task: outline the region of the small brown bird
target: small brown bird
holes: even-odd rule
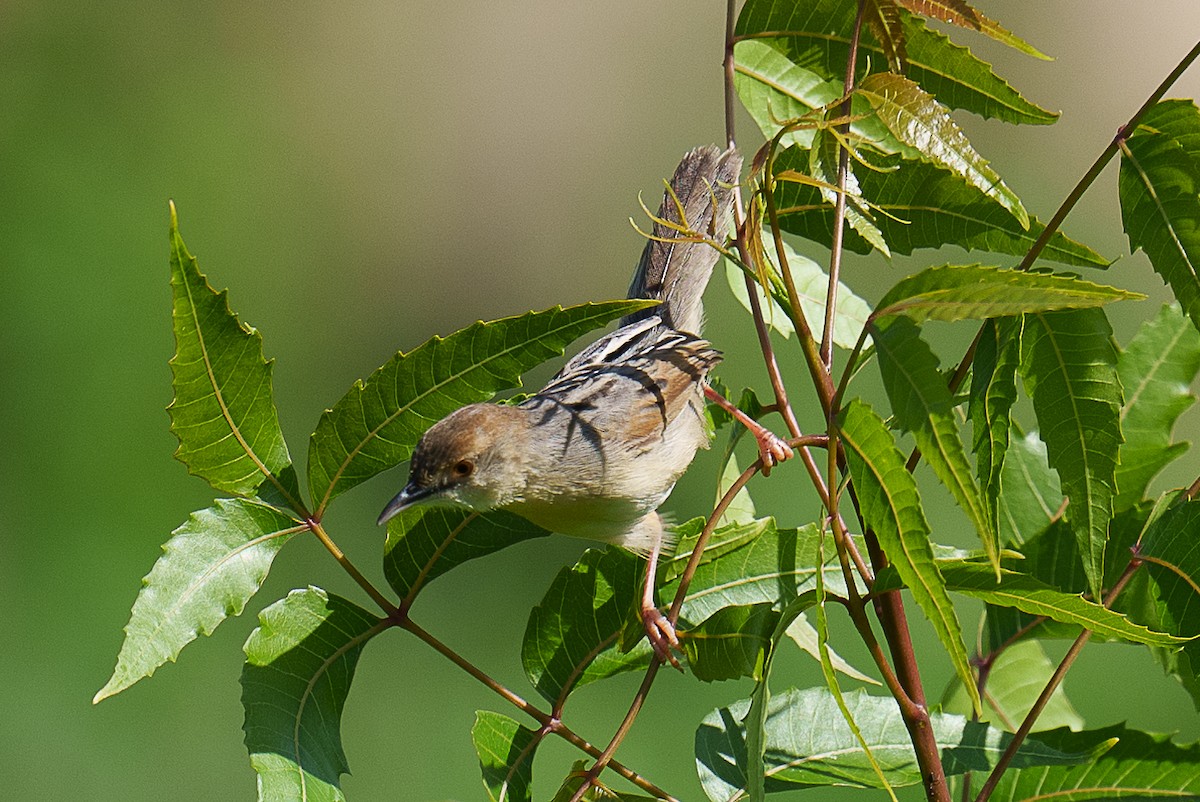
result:
[[[720,398],[707,387],[707,376],[722,355],[698,335],[703,323],[702,295],[720,253],[701,239],[724,240],[742,160],[735,151],[706,147],[687,153],[674,173],[658,215],[700,236],[688,237],[658,222],[644,250],[627,297],[661,300],[661,304],[623,319],[621,327],[581,351],[540,391],[518,405],[472,404],[449,414],[426,432],[412,454],[409,482],[379,515],[381,524],[416,502],[447,503],[476,510],[507,509],[553,532],[617,544],[646,556],[649,561],[641,606],[646,632],[657,655],[679,666],[670,649],[679,645],[674,628],[654,603],[656,561],[671,539],[657,510],[691,462],[697,449],[708,446],[709,436],[704,413],[705,393]],[[754,431],[767,466],[793,456],[788,445],[759,426]]]

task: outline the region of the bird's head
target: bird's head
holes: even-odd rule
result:
[[[480,511],[503,506],[519,499],[525,487],[528,459],[528,421],[525,412],[515,407],[484,403],[466,406],[448,415],[426,431],[413,452],[408,483],[386,506],[377,521],[381,524],[418,502],[460,506]]]

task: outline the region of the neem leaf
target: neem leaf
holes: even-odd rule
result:
[[[1022,373],[1027,392],[1031,396],[1050,464],[1059,474],[1064,494],[1070,499],[1066,514],[1076,537],[1093,597],[1100,599],[1108,525],[1112,515],[1117,453],[1122,440],[1119,417],[1123,401],[1111,329],[1102,309],[1080,309],[1026,315],[1022,341]]]
[[[875,532],[883,549],[926,616],[931,622],[957,673],[968,688],[974,688],[974,674],[968,660],[960,623],[940,572],[934,562],[927,524],[915,481],[905,468],[905,461],[884,423],[868,405],[855,398],[843,411],[840,426],[850,472],[866,525]],[[972,701],[978,710],[979,700],[977,694]]]
[[[978,153],[950,116],[948,109],[914,82],[899,74],[888,72],[872,74],[863,79],[855,90],[869,101],[876,115],[894,136],[917,151],[922,158],[951,172],[1007,209],[1024,229],[1029,228],[1029,216],[1017,195],[1003,183],[1000,177]]]
[[[1040,641],[1027,639],[1008,646],[994,660],[987,675],[982,721],[996,724],[1006,730],[1015,732],[1043,691],[1056,668],[1046,655]],[[1065,726],[1078,730],[1084,726],[1083,720],[1066,696],[1064,683],[1059,683],[1034,724],[1033,731],[1043,731]],[[942,711],[967,715],[971,714],[969,701],[957,679],[951,683],[943,697]]]
[[[986,321],[981,329],[972,365],[969,401],[969,413],[973,426],[972,448],[976,456],[976,473],[991,529],[1003,544],[1000,511],[1002,482],[1011,429],[1011,409],[1016,400],[1015,375],[1019,364],[1020,334],[1020,318],[1002,318]]]
[[[301,510],[295,475],[273,401],[271,378],[272,363],[264,360],[261,334],[241,322],[228,306],[227,291],[216,292],[199,270],[197,261],[188,251],[180,235],[173,203],[170,217],[172,316],[177,351],[170,361],[175,397],[169,407],[172,431],[180,441],[174,456],[188,467],[189,472],[207,480],[216,490],[244,496],[254,495],[262,482],[270,480],[274,491],[294,509]]]
[[[476,721],[471,731],[472,739],[479,758],[483,781],[490,802],[531,802],[532,797],[530,790],[533,758],[540,739],[534,731],[524,727],[509,717],[496,713],[482,710],[476,712]]]
[[[1002,491],[999,498],[1001,539],[1004,544],[1022,544],[1042,532],[1061,511],[1063,498],[1058,475],[1048,466],[1046,446],[1036,431],[1024,434],[1017,430],[1017,437],[1010,439],[1002,470],[1001,483]]]
[[[265,579],[274,556],[291,537],[307,527],[275,508],[254,500],[220,499],[210,508],[192,514],[163,546],[163,554],[143,581],[143,586],[134,604],[113,675],[92,701],[98,702],[147,677],[167,661],[174,661],[184,646],[200,635],[209,635],[229,615],[239,615]]]
[[[726,606],[718,610],[702,622],[680,634],[681,644],[693,674],[699,679],[707,682],[745,677],[761,678],[765,656],[773,644],[772,635],[781,616],[770,601],[755,604]]]
[[[480,558],[527,539],[548,536],[549,532],[512,513],[500,510],[482,513],[460,508],[417,505],[406,509],[389,521],[387,539],[384,550],[384,575],[408,606],[427,582],[470,560]]]
[[[964,109],[988,118],[996,118],[1015,123],[1049,124],[1055,121],[1057,115],[1030,102],[966,48],[955,45],[944,35],[927,27],[923,21],[906,13],[902,14],[909,77],[949,107]],[[834,0],[822,0],[801,4],[776,0],[751,0],[742,7],[735,29],[737,38],[761,38],[788,56],[789,60],[829,80],[842,81],[854,26],[855,6]],[[885,55],[882,48],[865,41],[860,45],[860,59],[877,61]]]
[[[1186,442],[1172,442],[1172,430],[1178,417],[1196,402],[1189,388],[1200,369],[1200,334],[1175,304],[1163,306],[1155,318],[1144,323],[1126,349],[1119,354],[1117,367],[1126,398],[1121,414],[1121,429],[1124,439],[1120,447],[1116,477],[1117,495],[1113,507],[1120,512],[1141,500],[1152,478],[1168,464],[1183,454],[1190,445]]]
[[[916,324],[903,316],[879,322],[871,330],[881,375],[899,428],[912,433],[923,457],[975,527],[989,560],[999,571],[999,554],[998,537],[992,525],[992,517],[974,480],[953,413],[953,399],[939,370],[938,359],[921,337]]]
[[[1149,603],[1142,608],[1143,617],[1151,625],[1184,637],[1200,636],[1200,542],[1200,502],[1192,501],[1175,505],[1150,524],[1142,538],[1140,555],[1147,560],[1142,569],[1149,577],[1146,590]],[[1200,708],[1200,688],[1197,683],[1196,669],[1200,666],[1200,643],[1192,639],[1176,655],[1164,650],[1156,653],[1156,657],[1170,673],[1178,677]]]
[[[1191,150],[1193,139],[1180,140],[1166,131],[1154,130],[1141,126],[1123,143],[1118,191],[1124,228],[1129,238],[1131,250],[1144,249],[1155,270],[1167,283],[1189,317],[1200,328],[1200,158],[1200,153]],[[1189,113],[1200,118],[1200,111],[1193,104]],[[1171,107],[1171,112],[1187,111],[1176,105]]]
[[[260,626],[252,632],[244,647],[247,657],[242,676],[245,742],[259,781],[259,800],[345,801],[339,785],[340,775],[350,771],[340,740],[340,718],[362,647],[389,624],[345,600],[313,586],[303,590],[295,590],[260,613]]]
[[[554,308],[489,322],[478,322],[445,338],[435,337],[407,354],[400,352],[374,372],[366,382],[358,381],[334,407],[324,412],[312,436],[309,451],[309,481],[318,514],[339,494],[408,459],[419,438],[430,425],[453,410],[470,403],[484,401],[502,389],[520,386],[520,374],[561,353],[572,341],[607,322],[653,304],[642,300],[624,300]]]
[[[999,24],[976,10],[963,0],[894,0],[899,4],[912,12],[955,25],[959,27],[980,32],[995,40],[1026,54],[1042,60],[1053,60]]]
[[[902,314],[918,322],[929,319],[947,321],[1015,316],[1024,313],[1095,307],[1121,300],[1139,300],[1145,295],[1086,281],[1073,276],[1036,273],[976,264],[972,265],[949,265],[927,268],[898,282],[876,306],[873,318]]]
[[[804,788],[835,786],[878,788],[882,785],[863,748],[847,726],[831,693],[823,687],[803,690],[793,689],[774,696],[768,705],[766,723],[767,793]],[[743,700],[706,715],[696,735],[695,748],[701,783],[710,800],[725,802],[744,799],[746,757],[745,733],[741,723],[749,707],[749,700]],[[921,783],[921,773],[897,704],[893,699],[856,691],[845,694],[845,699],[888,783],[896,787]],[[1013,736],[994,727],[953,714],[934,712],[929,717],[947,775],[988,770],[998,759]],[[1013,766],[1070,765],[1086,761],[1093,750],[1067,751],[1050,747],[1033,738],[1024,740],[1014,759]]]

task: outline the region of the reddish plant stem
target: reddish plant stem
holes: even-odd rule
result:
[[[1092,631],[1084,629],[1070,647],[1003,753],[976,798],[976,802],[987,802],[1012,760],[1067,672],[1092,635]],[[1135,554],[1130,560],[1120,577],[1103,599],[1103,606],[1109,608],[1125,587],[1134,574],[1142,564],[1142,560]]]

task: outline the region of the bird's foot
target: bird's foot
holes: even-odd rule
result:
[[[794,452],[787,442],[766,428],[759,425],[756,429],[752,430],[756,440],[760,459],[762,463],[764,475],[769,475],[771,469],[776,465],[793,457]]]
[[[644,607],[641,612],[645,632],[656,656],[663,662],[668,662],[677,669],[683,670],[673,651],[681,649],[674,625],[670,621],[657,607]]]

